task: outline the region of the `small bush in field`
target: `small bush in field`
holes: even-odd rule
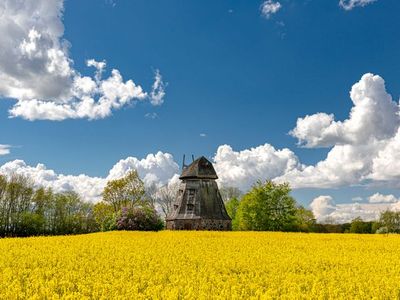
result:
[[[127,230],[150,231],[157,231],[163,229],[163,222],[152,207],[144,206],[130,208],[128,207],[123,207],[118,217],[117,216],[116,226],[118,230]]]
[[[375,232],[378,234],[385,234],[389,233],[388,228],[386,227],[381,227]]]

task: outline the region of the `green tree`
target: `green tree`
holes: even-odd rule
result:
[[[23,216],[26,211],[30,211],[31,207],[32,198],[33,192],[33,182],[26,177],[19,175],[13,175],[8,181],[6,189],[4,207],[5,223],[5,227],[4,227],[6,235],[18,235],[19,224],[22,220]]]
[[[312,232],[315,230],[316,220],[314,215],[312,211],[306,209],[302,206],[298,206],[296,209],[295,216],[293,231],[308,232]]]
[[[108,181],[106,186],[103,192],[103,201],[109,204],[113,207],[115,213],[121,210],[122,207],[129,207],[131,208],[138,204],[142,203],[146,198],[146,194],[143,182],[139,177],[137,171],[133,170],[128,173],[125,177],[119,179]]]
[[[43,234],[43,230],[45,222],[45,220],[41,215],[31,212],[27,211],[22,213],[21,214],[20,220],[17,226],[17,230],[18,236],[29,236]]]
[[[381,213],[379,221],[381,227],[386,227],[388,231],[388,232],[395,233],[400,233],[400,212],[396,212],[388,210]]]
[[[264,184],[262,182],[258,181],[248,193],[244,195],[239,205],[236,216],[238,219],[238,228],[241,230],[255,230],[259,231],[263,230],[268,231],[284,231],[294,227],[296,212],[296,202],[290,195],[291,189],[287,183],[279,184],[267,180]]]
[[[52,208],[53,203],[54,195],[51,189],[46,189],[42,187],[36,190],[33,196],[33,204],[32,211],[38,216],[34,219],[36,222],[36,224],[40,224],[40,226],[38,225],[36,234],[45,234],[50,231],[50,212]]]
[[[40,188],[35,188],[35,184],[32,179],[16,174],[8,177],[0,176],[0,236],[24,236],[50,234],[56,234],[77,233],[92,232],[97,230],[93,212],[93,204],[81,200],[79,196],[73,192],[69,192],[54,194],[51,189]]]
[[[116,225],[116,218],[115,214],[114,209],[111,205],[102,201],[95,204],[93,210],[94,218],[98,226],[101,231],[107,231],[115,229]]]
[[[232,229],[234,230],[238,230],[238,220],[236,217],[240,202],[239,201],[235,196],[234,198],[232,198],[225,203],[225,206],[229,216],[231,217],[232,221]]]
[[[372,222],[364,222],[361,217],[356,217],[358,218],[353,219],[350,226],[349,232],[352,233],[371,233],[372,229]]]
[[[381,227],[381,223],[380,225],[379,221],[374,221],[372,222],[371,233],[377,233],[377,232]]]

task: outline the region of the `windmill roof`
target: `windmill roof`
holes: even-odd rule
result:
[[[201,156],[201,157],[197,159],[190,164],[189,166],[185,167],[180,177],[180,179],[192,179],[190,178],[197,179],[218,179],[218,177],[212,164],[212,163],[203,156]]]

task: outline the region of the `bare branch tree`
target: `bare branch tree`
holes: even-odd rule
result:
[[[170,181],[169,183],[165,185],[158,189],[157,194],[156,192],[155,197],[157,205],[161,210],[165,218],[172,212],[174,204],[179,187],[179,182],[175,181]]]
[[[243,194],[244,193],[237,188],[235,187],[221,187],[220,189],[220,193],[222,198],[224,202],[226,202],[233,198],[240,199]]]

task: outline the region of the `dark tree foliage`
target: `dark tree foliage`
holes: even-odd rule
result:
[[[316,224],[316,220],[314,215],[312,211],[306,209],[302,206],[297,206],[295,214],[294,221],[291,228],[289,228],[290,231],[303,232],[313,232],[315,229]]]
[[[93,216],[93,204],[82,201],[76,193],[54,193],[49,189],[39,188],[35,190],[33,182],[25,177],[16,175],[9,178],[0,175],[0,236],[20,236],[43,235],[73,234],[97,231],[98,227]]]
[[[94,204],[84,201],[74,192],[55,193],[50,189],[36,188],[34,182],[23,176],[18,175],[7,177],[0,175],[0,237],[11,236],[53,235],[76,234],[113,230],[117,229],[138,230],[159,230],[163,228],[163,224],[150,202],[146,200],[143,182],[139,179],[136,171],[131,171],[123,178],[109,182],[105,189],[105,201]],[[127,205],[121,212],[121,205]],[[117,224],[117,215],[119,219]]]
[[[372,228],[373,222],[366,222],[364,221],[359,217],[352,220],[351,225],[349,231],[351,233],[357,233],[368,234],[372,233]]]
[[[117,217],[117,221],[116,225],[118,230],[129,230],[152,231],[157,231],[162,230],[164,226],[163,222],[160,218],[155,210],[151,207],[147,205],[142,206],[130,207],[123,207],[121,211],[119,216]]]

